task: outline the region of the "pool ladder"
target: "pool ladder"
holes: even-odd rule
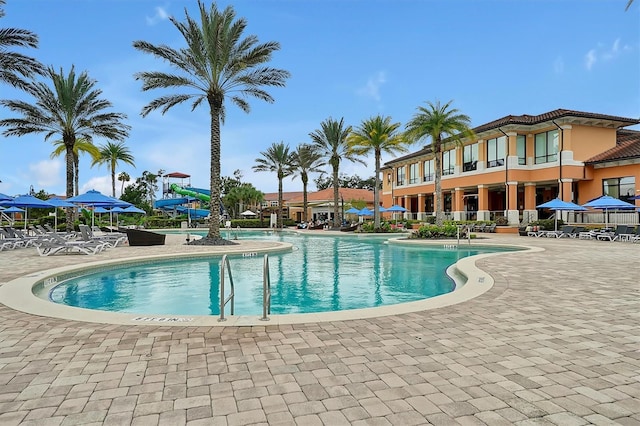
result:
[[[225,253],[221,259],[220,270],[220,315],[218,320],[219,322],[226,321],[224,314],[225,305],[230,304],[230,315],[234,315],[234,301],[235,297],[234,284],[228,257]],[[268,321],[271,313],[271,285],[270,280],[268,255],[265,253],[263,264],[263,316],[259,319],[263,321]],[[226,298],[224,297],[225,281],[225,268],[229,277],[230,289],[230,295]]]

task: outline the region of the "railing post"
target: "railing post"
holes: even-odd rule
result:
[[[263,270],[263,316],[259,319],[263,321],[268,321],[269,319],[268,315],[270,315],[271,311],[270,309],[271,305],[271,296],[270,279],[269,268],[268,255],[266,254],[264,255]]]
[[[224,310],[226,302],[224,295],[224,277],[225,275],[224,270],[227,259],[226,253],[222,258],[220,264],[219,270],[220,292],[220,316],[218,320],[221,322],[226,320],[224,317]]]

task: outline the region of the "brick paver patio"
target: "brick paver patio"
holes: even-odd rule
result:
[[[640,244],[490,235],[491,240],[542,247],[544,252],[507,254],[478,260],[477,265],[494,276],[495,286],[480,297],[458,305],[416,313],[357,320],[291,325],[270,325],[241,327],[179,327],[110,325],[62,320],[26,314],[0,305],[0,425],[253,425],[456,425],[640,425]],[[86,261],[86,256],[39,257],[33,248],[0,253],[0,284],[30,272]],[[97,256],[126,257],[136,255],[140,248],[124,247]],[[170,244],[155,250],[171,250]]]

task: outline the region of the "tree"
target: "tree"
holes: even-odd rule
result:
[[[323,173],[322,167],[326,165],[322,156],[314,145],[306,144],[302,144],[297,147],[293,157],[293,169],[292,169],[294,180],[296,175],[299,175],[303,184],[303,221],[307,222],[308,198],[308,189],[309,173]]]
[[[73,153],[74,181],[74,195],[79,195],[79,157],[81,153],[88,153],[94,162],[100,156],[99,148],[90,141],[83,139],[77,139],[74,145]],[[55,149],[50,156],[51,159],[61,156],[63,153],[66,154],[66,147],[63,140],[58,140],[54,142]]]
[[[86,71],[77,76],[73,66],[67,76],[61,68],[59,74],[50,66],[45,73],[53,85],[53,90],[43,82],[28,83],[25,90],[36,99],[34,104],[19,100],[1,100],[0,104],[12,111],[21,114],[23,117],[0,120],[0,127],[8,128],[2,133],[6,136],[22,136],[34,133],[45,133],[45,142],[55,135],[61,135],[66,149],[66,197],[74,196],[74,148],[78,139],[91,141],[94,135],[110,140],[124,140],[128,135],[130,127],[122,122],[127,115],[105,111],[113,105],[109,101],[100,98],[102,91],[95,88],[96,82],[90,79]],[[66,227],[69,232],[73,229],[71,209],[67,209],[67,220]]]
[[[126,172],[121,172],[120,174],[119,172],[117,179],[122,182],[121,190],[121,194],[125,193],[124,192],[124,188],[125,182],[129,182],[131,180],[130,175]]]
[[[630,7],[634,1],[635,0],[629,0],[626,6],[625,11],[629,10]]]
[[[98,158],[94,159],[92,166],[96,164],[107,164],[110,170],[112,186],[112,198],[116,196],[115,188],[116,176],[116,169],[118,162],[123,162],[135,167],[134,158],[129,149],[125,146],[124,142],[112,143],[114,142],[108,142],[104,145],[100,146]]]
[[[408,144],[403,134],[399,133],[400,123],[391,123],[391,117],[383,117],[379,115],[363,121],[360,126],[353,131],[347,138],[347,144],[349,151],[356,155],[367,155],[373,151],[375,159],[374,209],[374,229],[380,229],[380,210],[379,206],[380,202],[380,171],[381,153],[386,153],[391,154],[407,152],[406,144]]]
[[[136,78],[143,81],[142,91],[157,89],[187,89],[186,93],[160,96],[142,109],[143,117],[159,108],[163,114],[174,106],[191,100],[193,110],[206,100],[210,111],[210,216],[208,236],[197,241],[202,244],[227,244],[220,236],[219,220],[220,180],[220,124],[224,122],[225,112],[224,103],[226,98],[246,112],[251,111],[247,98],[252,97],[272,103],[275,99],[263,88],[267,86],[283,87],[289,75],[287,71],[273,68],[263,65],[270,61],[273,53],[281,48],[277,42],[258,43],[256,35],[242,37],[247,25],[245,18],[237,18],[234,10],[230,5],[221,12],[213,2],[208,12],[202,1],[198,0],[200,22],[193,20],[185,10],[186,22],[179,22],[174,18],[169,18],[187,42],[187,47],[177,50],[164,45],[157,46],[143,41],[137,41],[132,45],[140,51],[151,54],[171,64],[179,72],[175,74],[164,72],[143,72],[136,74]]]
[[[315,146],[331,167],[332,173],[334,200],[334,227],[338,227],[342,220],[339,208],[339,179],[338,179],[340,163],[343,159],[364,164],[366,164],[347,149],[346,139],[352,130],[351,126],[345,126],[343,117],[339,121],[329,118],[321,122],[321,128],[309,134]]]
[[[29,84],[25,80],[44,73],[44,67],[35,59],[19,53],[9,50],[9,47],[34,48],[38,48],[38,36],[27,30],[15,28],[0,28],[0,81],[20,89],[26,89]],[[0,0],[0,18],[5,16],[4,9],[5,0]]]
[[[249,183],[242,183],[238,186],[233,188],[227,193],[223,199],[224,204],[226,209],[232,213],[232,217],[238,217],[245,208],[245,206],[250,207],[257,207],[264,199],[264,194]]]
[[[362,178],[356,174],[352,176],[348,176],[344,173],[340,173],[338,181],[340,189],[341,188],[366,189],[367,190],[373,191],[375,186],[375,175],[365,179]],[[317,190],[323,190],[333,186],[333,180],[332,176],[322,175],[313,180]]]
[[[277,228],[283,228],[283,187],[282,182],[285,177],[290,176],[293,172],[292,168],[294,161],[294,157],[290,150],[289,145],[282,142],[274,143],[265,151],[260,153],[262,157],[255,160],[257,164],[253,166],[253,170],[259,172],[272,172],[276,173],[278,181],[278,211]]]
[[[444,221],[441,184],[442,174],[442,151],[444,143],[461,145],[463,137],[471,139],[475,137],[470,127],[470,118],[466,115],[460,113],[458,109],[451,107],[452,100],[443,105],[437,100],[436,103],[427,102],[427,107],[418,107],[418,111],[405,126],[405,134],[408,140],[415,142],[430,138],[434,161],[435,177],[434,175],[435,190],[434,194],[435,200],[436,224],[441,226]]]

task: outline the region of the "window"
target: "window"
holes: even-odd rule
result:
[[[500,137],[487,140],[487,166],[488,168],[492,167],[503,166],[505,159],[505,152],[506,136]]]
[[[423,166],[423,181],[426,182],[433,181],[434,179],[434,159],[430,160],[424,161]]]
[[[611,196],[633,204],[636,191],[635,181],[635,177],[631,176],[632,177],[612,178],[603,180],[603,194]]]
[[[478,143],[473,144],[464,146],[463,155],[463,171],[472,171],[477,169],[478,153]]]
[[[411,184],[418,183],[419,181],[419,163],[411,163],[409,167],[409,183]]]
[[[397,170],[397,176],[396,183],[399,187],[400,186],[405,184],[405,167],[399,167]]]
[[[454,174],[455,158],[455,149],[450,150],[442,152],[442,175],[450,175]]]
[[[276,207],[278,206],[278,202],[277,200],[275,201],[271,201],[270,204],[271,207]]]
[[[559,137],[558,130],[553,130],[548,132],[540,133],[535,135],[535,164],[539,164],[557,161],[557,156],[559,144]]]
[[[516,144],[516,148],[518,160],[518,164],[521,165],[526,165],[526,136],[524,135],[517,135]]]

